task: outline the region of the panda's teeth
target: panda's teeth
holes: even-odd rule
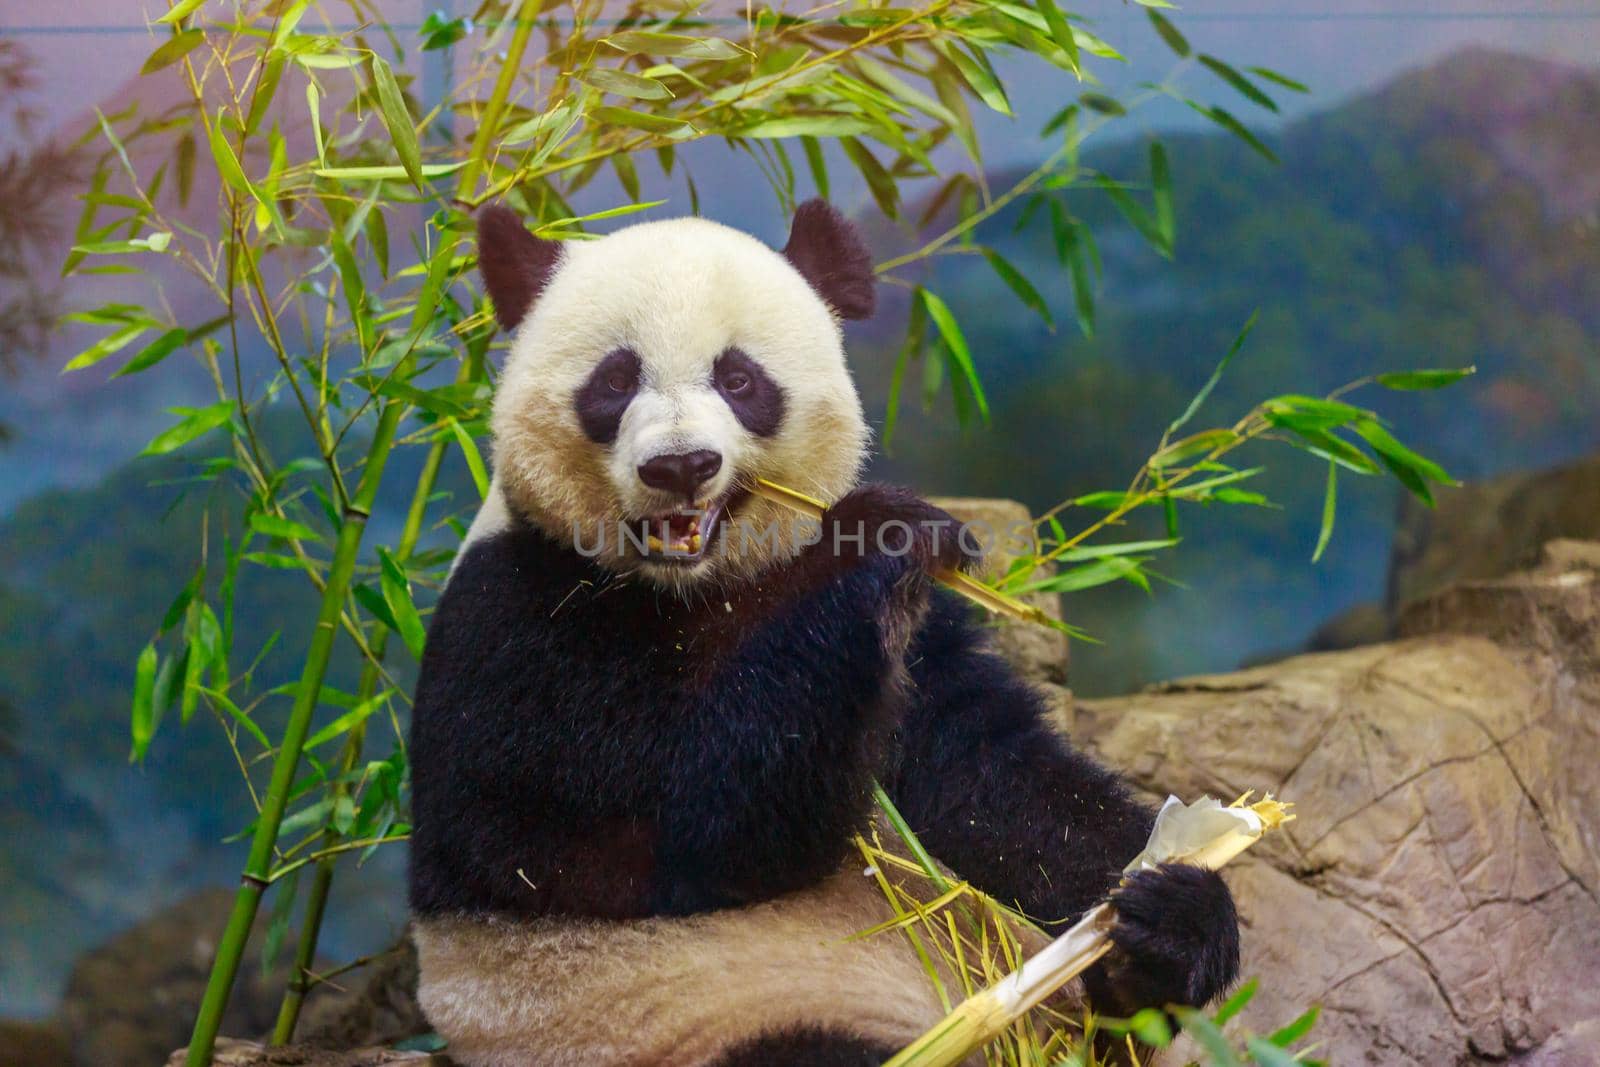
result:
[[[647,536],[647,545],[650,550],[658,552],[664,550],[665,545],[661,539],[652,534]]]
[[[698,533],[693,533],[689,539],[689,548],[692,553],[697,554],[701,551],[702,539]]]

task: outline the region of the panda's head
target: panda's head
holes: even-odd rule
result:
[[[758,572],[805,543],[792,514],[748,492],[753,478],[764,477],[832,502],[856,484],[869,434],[844,356],[839,319],[869,316],[875,299],[870,257],[852,225],[824,201],[809,201],[798,208],[786,248],[777,252],[748,235],[705,220],[689,218],[633,225],[596,240],[555,242],[535,238],[507,208],[486,208],[479,219],[480,267],[498,319],[514,336],[493,408],[496,482],[510,509],[613,569],[635,571],[672,587]]]

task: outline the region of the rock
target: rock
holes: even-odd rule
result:
[[[1407,604],[1430,596],[1458,582],[1502,577],[1535,565],[1546,542],[1559,538],[1600,540],[1600,456],[1532,474],[1514,474],[1441,492],[1433,510],[1406,496],[1400,511],[1389,580],[1388,609],[1396,616]]]
[[[310,1048],[302,1045],[271,1048],[255,1042],[221,1038],[217,1044],[212,1067],[377,1067],[381,1065],[402,1064],[412,1067],[448,1067],[449,1062],[443,1055],[373,1047],[350,1049],[340,1051]],[[169,1067],[182,1067],[184,1055],[181,1050],[173,1053],[166,1062]]]
[[[63,998],[62,1017],[71,1035],[72,1062],[80,1067],[163,1063],[171,1050],[187,1042],[215,952],[216,940],[231,908],[233,893],[219,889],[198,893],[132,927],[85,955],[74,967]],[[287,963],[264,975],[260,966],[260,939],[266,923],[264,913],[246,953],[222,1026],[227,1034],[264,1035],[272,1026],[287,977]],[[322,994],[315,990],[308,1001],[314,1003]],[[284,945],[294,945],[292,933]]]
[[[360,981],[347,981],[348,990],[330,991],[303,1012],[295,1035],[298,1041],[312,1047],[332,1049],[393,1044],[431,1031],[416,1000],[418,969],[416,948],[407,936],[395,946],[372,961],[361,973]]]
[[[1393,635],[1393,621],[1384,605],[1373,601],[1356,605],[1324,622],[1311,636],[1304,650],[1312,652],[1341,650],[1381,642]]]
[[[69,1067],[71,1060],[69,1035],[64,1024],[57,1020],[0,1020],[0,1062],[9,1067]]]
[[[1259,1032],[1272,1030],[1315,1002],[1324,1009],[1313,1035],[1321,1057],[1338,1064],[1583,1063],[1558,1050],[1590,1049],[1600,1016],[1600,746],[1600,545],[1556,545],[1536,573],[1460,585],[1407,609],[1398,642],[1297,658],[1234,674],[1186,679],[1135,696],[1079,704],[1076,737],[1148,790],[1231,797],[1256,787],[1297,802],[1298,818],[1228,869],[1245,926],[1244,974],[1261,978],[1261,989],[1239,1022]]]

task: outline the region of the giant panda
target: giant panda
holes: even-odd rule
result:
[[[414,813],[408,878],[424,1012],[463,1067],[550,1065],[847,1065],[880,1063],[944,1015],[931,981],[902,936],[850,937],[884,919],[887,905],[850,842],[869,822],[876,779],[941,863],[989,894],[1043,920],[1068,920],[1114,892],[1117,947],[1082,984],[1098,1012],[1121,1015],[1149,1005],[1208,1003],[1236,976],[1238,929],[1230,892],[1214,872],[1174,866],[1120,878],[1147,839],[1154,817],[1116,775],[1077,751],[1044,720],[1041,697],[988,648],[982,626],[930,576],[974,563],[973,545],[950,516],[902,489],[858,483],[870,436],[845,359],[840,320],[867,317],[875,306],[871,261],[854,226],[824,201],[800,205],[783,250],[701,218],[646,222],[582,243],[538,239],[504,206],[480,211],[479,267],[499,323],[513,334],[492,410],[494,479],[434,613],[416,692],[410,747]],[[790,513],[747,489],[757,475],[806,491],[829,505],[817,530],[800,531]]]

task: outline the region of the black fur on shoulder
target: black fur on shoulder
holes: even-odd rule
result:
[[[797,1028],[788,1031],[759,1037],[736,1047],[715,1061],[712,1067],[878,1067],[900,1050],[852,1036],[815,1028]]]
[[[530,233],[515,212],[501,205],[488,205],[478,212],[478,245],[479,267],[499,324],[506,330],[512,330],[523,319],[553,275],[561,254],[560,242],[539,238]]]
[[[797,208],[783,253],[839,316],[846,319],[866,319],[873,314],[876,299],[875,278],[870,254],[857,228],[830,204],[820,198],[803,202]]]

